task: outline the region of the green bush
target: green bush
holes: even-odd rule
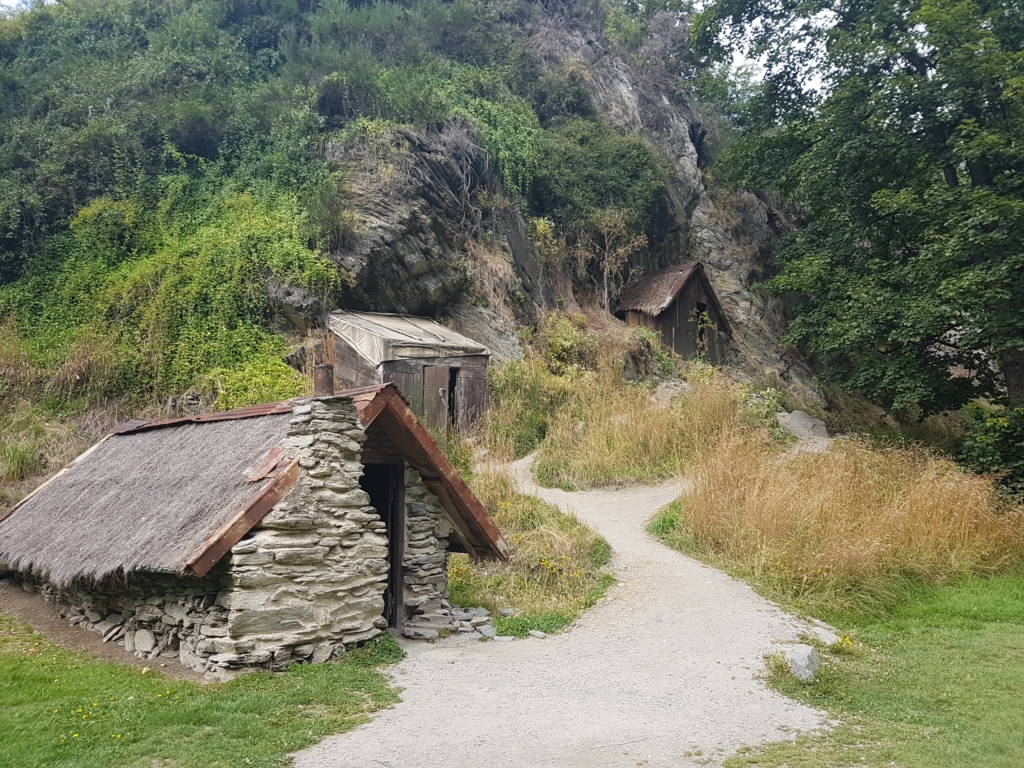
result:
[[[999,486],[1014,496],[1024,496],[1024,407],[996,409],[991,409],[978,405],[971,405],[965,409],[972,418],[968,431],[955,450],[955,455],[962,465],[976,472],[1000,475]]]
[[[562,376],[578,371],[591,369],[596,365],[598,348],[597,339],[586,331],[586,320],[584,316],[558,312],[552,312],[544,316],[539,324],[534,346],[547,361],[553,373]]]
[[[280,401],[303,394],[304,381],[302,376],[278,357],[260,355],[232,369],[217,369],[209,373],[209,387],[216,396],[215,405],[221,411],[247,406]]]
[[[631,230],[637,232],[643,229],[659,191],[663,189],[667,171],[646,142],[638,136],[619,135],[597,120],[573,118],[541,132],[538,137],[537,163],[530,201],[535,214],[550,217],[564,230],[570,230],[602,209],[613,208],[625,212]]]
[[[266,361],[283,353],[283,341],[265,328],[271,310],[265,287],[269,278],[302,286],[315,293],[329,293],[339,282],[334,266],[309,249],[310,230],[296,198],[279,192],[266,196],[235,192],[227,185],[212,193],[208,183],[179,177],[165,180],[165,195],[146,217],[108,216],[106,211],[121,211],[123,207],[97,203],[82,210],[59,241],[60,263],[51,269],[44,265],[20,282],[0,289],[0,313],[15,316],[20,337],[28,347],[47,350],[41,362],[53,370],[52,381],[58,385],[66,368],[68,384],[57,391],[77,395],[88,380],[90,396],[117,394],[171,394],[192,388],[205,388],[212,373],[229,378],[240,397],[228,393],[222,402],[242,402],[254,397],[299,394],[295,377],[281,362],[271,365]],[[144,249],[128,250],[119,244],[129,241],[148,244]],[[245,375],[258,372],[257,380],[243,385]]]

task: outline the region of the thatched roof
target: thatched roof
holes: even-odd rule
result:
[[[636,311],[655,317],[659,315],[670,307],[687,284],[692,280],[700,281],[712,307],[716,314],[719,328],[727,332],[729,331],[728,323],[717,297],[713,290],[700,262],[690,262],[684,264],[659,270],[646,274],[635,283],[627,287],[620,299],[615,313],[620,316],[628,311]]]
[[[182,572],[187,562],[257,489],[243,477],[247,468],[286,437],[290,417],[285,413],[258,418],[182,424],[109,437],[82,456],[0,521],[0,560],[16,570],[41,572],[54,583],[66,584],[77,579],[99,580],[111,575],[139,570]]]
[[[18,571],[34,571],[60,585],[143,570],[203,574],[266,514],[285,490],[279,486],[286,477],[280,446],[288,432],[291,408],[299,399],[226,413],[157,422],[130,422],[109,435],[21,502],[0,523],[0,562]],[[460,539],[471,554],[506,556],[507,548],[496,527],[391,383],[335,395],[353,400],[364,427],[378,419],[391,439],[435,491],[455,525]],[[292,483],[297,473],[286,476]]]

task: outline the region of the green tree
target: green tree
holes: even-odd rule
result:
[[[803,223],[784,243],[776,289],[795,293],[801,301],[787,336],[824,360],[829,375],[893,408],[919,408],[925,413],[958,406],[981,395],[1019,404],[1024,400],[1024,133],[1024,5],[1013,0],[719,0],[705,10],[694,27],[700,50],[721,60],[738,47],[765,64],[761,90],[746,104],[745,133],[721,158],[734,184],[779,191]]]

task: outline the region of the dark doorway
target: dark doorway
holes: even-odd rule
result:
[[[360,486],[370,496],[370,505],[376,509],[386,527],[389,569],[386,590],[384,594],[384,614],[389,627],[400,628],[402,613],[402,555],[404,548],[404,464],[365,464]]]
[[[705,323],[708,322],[708,305],[697,301],[697,315],[696,319],[697,325],[697,340],[698,352],[702,357],[707,355],[707,346],[706,327]]]
[[[448,417],[445,429],[450,428],[455,425],[457,412],[456,401],[456,396],[458,385],[460,369],[453,367],[449,369],[449,381],[447,393],[448,401]]]

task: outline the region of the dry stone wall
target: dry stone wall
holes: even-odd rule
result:
[[[299,458],[300,478],[289,494],[232,550],[228,579],[230,587],[219,594],[216,605],[228,610],[227,633],[214,660],[221,666],[281,665],[293,660],[318,662],[344,655],[345,647],[377,636],[386,626],[383,598],[388,570],[385,524],[369,503],[369,496],[359,487],[361,443],[366,439],[350,399],[315,399],[295,407],[286,444],[287,456]]]
[[[451,631],[455,626],[452,619],[447,586],[448,554],[449,538],[453,531],[451,523],[436,498],[425,486],[418,472],[407,466],[405,478],[406,510],[406,535],[403,562],[404,587],[403,602],[405,612],[403,635],[415,639],[436,639],[443,630]]]
[[[219,668],[209,660],[218,650],[217,644],[227,632],[228,611],[216,605],[218,594],[222,588],[226,567],[221,565],[205,577],[180,577],[169,574],[139,574],[127,579],[109,579],[97,584],[77,584],[63,589],[28,575],[14,575],[25,591],[41,593],[60,615],[74,624],[99,633],[105,642],[113,642],[142,659],[179,659],[187,666],[216,673]]]

